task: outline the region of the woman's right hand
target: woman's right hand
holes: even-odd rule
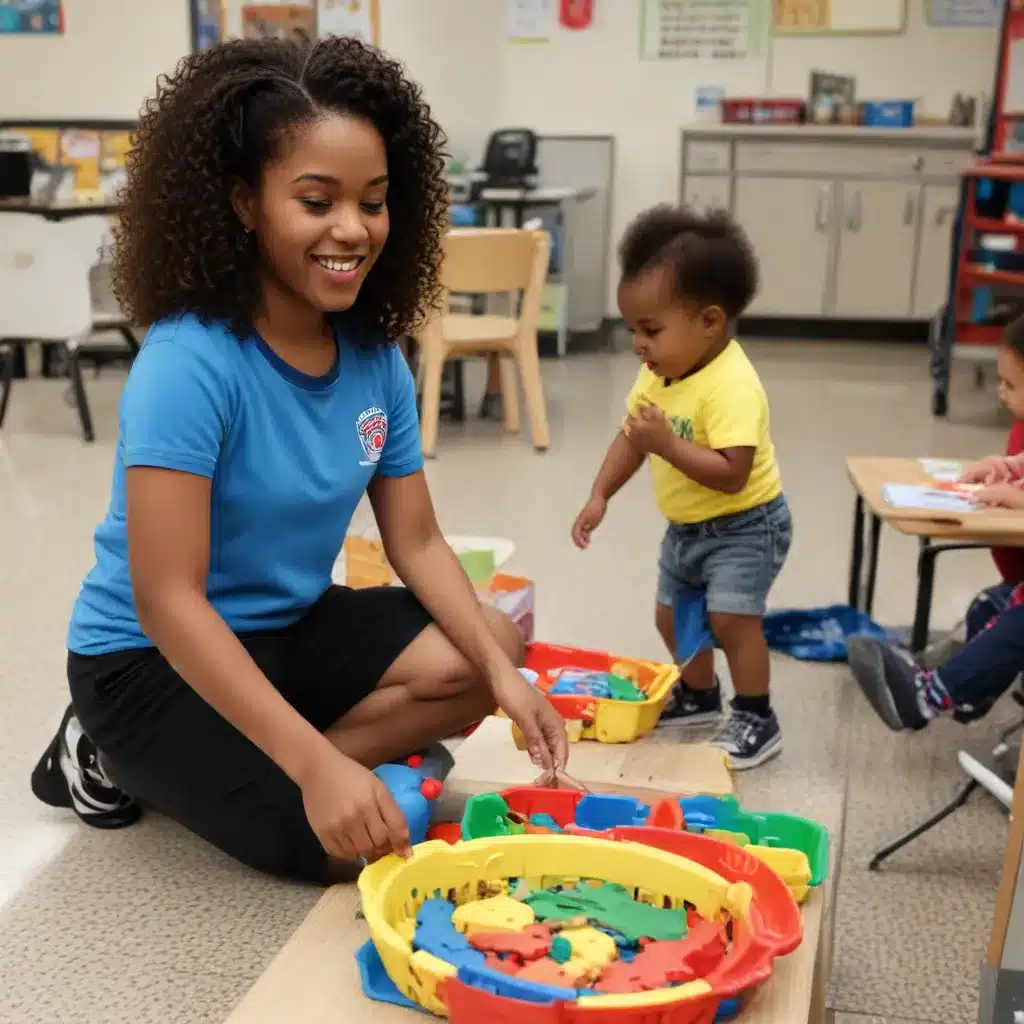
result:
[[[968,464],[961,475],[959,482],[988,486],[1011,481],[1014,476],[1013,468],[1005,457],[997,456],[990,456],[978,461]]]
[[[411,855],[408,824],[389,790],[371,771],[330,747],[322,755],[301,786],[304,808],[310,825],[328,854],[342,861],[356,861],[361,858],[367,863],[372,863],[393,852],[405,859]]]

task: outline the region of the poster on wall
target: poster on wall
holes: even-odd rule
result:
[[[316,7],[311,3],[246,3],[242,8],[242,37],[249,39],[268,39],[272,38],[291,39],[306,43],[311,42],[317,38],[317,28]]]
[[[759,56],[766,50],[768,38],[768,22],[767,9],[761,0],[643,0],[641,7],[641,58],[645,60],[692,60],[737,61]]]
[[[0,0],[0,34],[59,34],[63,32],[63,17],[62,0]]]
[[[318,0],[317,15],[317,32],[320,37],[331,35],[351,37],[376,46],[380,46],[380,0]]]
[[[225,37],[225,21],[224,0],[190,0],[192,39],[192,52],[201,52],[222,41]]]
[[[898,34],[906,30],[907,0],[837,0],[773,0],[773,21],[775,34],[846,34],[851,35]]]
[[[934,27],[997,27],[1001,21],[1003,0],[924,0],[927,22]]]
[[[555,0],[506,0],[506,39],[517,42],[544,42],[549,40],[555,27],[557,14]]]

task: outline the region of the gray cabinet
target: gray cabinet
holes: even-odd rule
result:
[[[743,227],[760,258],[761,287],[748,313],[769,316],[820,316],[826,313],[826,294],[835,230],[835,186],[829,179],[780,178],[748,176],[737,179],[733,214]],[[776,254],[770,259],[763,258],[765,252]]]
[[[973,131],[953,128],[892,129],[702,125],[684,130],[680,200],[696,208],[728,207],[752,240],[761,266],[762,287],[749,312],[761,316],[897,320],[930,319],[945,300],[952,227],[957,203],[959,174],[973,160]]]
[[[946,302],[951,262],[952,235],[959,202],[959,188],[955,186],[928,185],[923,188],[917,263],[912,313],[915,319],[932,319]]]
[[[902,319],[910,315],[914,277],[914,260],[921,187],[915,183],[849,180],[842,183],[842,210],[839,224],[834,301],[830,312],[838,318],[849,319],[867,318]]]
[[[730,209],[731,203],[732,179],[727,175],[703,175],[687,177],[683,192],[683,203],[693,209],[702,212],[712,209]]]

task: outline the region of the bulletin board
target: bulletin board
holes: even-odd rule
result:
[[[842,35],[899,34],[905,32],[907,13],[907,0],[774,0],[773,32],[777,35],[815,35],[838,34]]]
[[[190,0],[193,13],[193,49],[202,49],[221,39],[236,38],[270,38],[274,37],[315,38],[332,34],[356,37],[374,45],[380,45],[381,13],[381,0]]]

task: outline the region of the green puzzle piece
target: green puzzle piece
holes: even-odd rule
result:
[[[524,900],[534,911],[538,920],[569,920],[579,917],[584,917],[622,935],[631,942],[637,942],[642,938],[658,941],[676,941],[687,935],[686,910],[662,909],[633,899],[631,893],[622,886],[608,883],[595,887],[582,883],[574,888],[561,891],[546,890],[532,894]]]
[[[630,680],[608,672],[606,677],[611,699],[620,701],[635,702],[646,702],[647,696]]]

